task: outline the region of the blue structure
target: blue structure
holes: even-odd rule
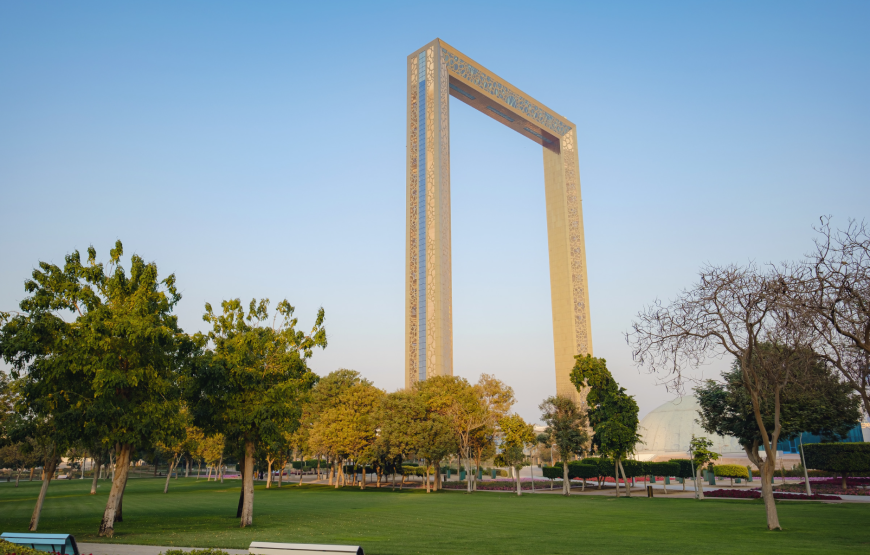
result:
[[[799,454],[800,450],[801,438],[804,445],[810,444],[823,443],[823,437],[805,432],[801,434],[802,438],[796,437],[790,440],[782,440],[778,442],[776,449],[784,453]],[[851,429],[847,435],[841,442],[864,442],[861,425],[860,423]],[[763,447],[760,449],[763,451]]]

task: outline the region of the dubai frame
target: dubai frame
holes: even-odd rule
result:
[[[542,146],[544,170],[557,393],[577,399],[577,392],[569,378],[576,354],[592,354],[591,329],[575,125],[441,40],[437,39],[408,56],[407,151],[406,311],[406,388],[433,375],[453,375],[449,113],[449,99],[451,95]]]

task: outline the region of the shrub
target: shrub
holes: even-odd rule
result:
[[[842,489],[847,489],[847,474],[855,472],[870,472],[870,443],[840,443],[810,444],[804,446],[804,453],[807,467],[837,473],[842,477]]]
[[[713,468],[714,475],[718,477],[735,478],[739,478],[748,479],[749,477],[747,467],[738,465],[722,464],[724,465],[715,465]]]
[[[542,469],[542,473],[545,478],[553,480],[563,478],[563,468],[561,464],[558,466],[544,466]],[[571,469],[569,468],[569,474]]]
[[[577,462],[569,463],[569,479],[587,479],[596,478],[600,475],[597,464],[584,464],[582,460]]]
[[[693,469],[693,464],[691,459],[672,459],[668,462],[679,464],[679,468],[678,473],[672,475],[676,477],[685,479],[689,479],[694,478]]]
[[[39,551],[24,545],[21,545],[13,543],[0,539],[0,554],[5,555],[46,555],[46,552]]]
[[[648,462],[645,464],[646,470],[645,474],[655,476],[671,476],[680,477],[681,467],[679,463],[671,461],[666,462]]]
[[[829,471],[842,475],[853,472],[870,472],[870,443],[839,443],[811,444],[803,446],[808,468]]]

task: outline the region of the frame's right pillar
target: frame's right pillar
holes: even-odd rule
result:
[[[569,379],[575,361],[574,355],[592,354],[591,320],[590,319],[585,245],[575,129],[571,129],[560,140],[560,153],[543,147],[551,288],[557,394],[572,398],[581,404],[585,402]]]

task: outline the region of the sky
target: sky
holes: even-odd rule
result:
[[[793,261],[810,250],[819,216],[831,215],[835,225],[866,217],[870,199],[870,2],[468,2],[162,2],[85,2],[2,2],[0,10],[0,310],[14,310],[24,297],[23,283],[40,260],[62,264],[65,254],[93,245],[103,261],[118,238],[126,250],[156,263],[162,275],[175,274],[183,297],[176,311],[186,332],[204,330],[203,305],[233,298],[289,299],[303,329],[312,326],[318,306],[325,308],[329,345],[310,360],[320,376],[341,367],[355,369],[388,392],[404,387],[404,333],[406,56],[439,37],[577,124],[594,351],[639,404],[641,416],[675,397],[658,377],[636,367],[624,336],[637,312],[656,299],[668,300],[693,283],[702,264]],[[535,423],[540,420],[539,402],[555,392],[542,153],[539,146],[451,98],[451,159],[454,373],[474,381],[485,371],[515,388],[518,414]],[[731,361],[723,360],[695,370],[695,377],[714,378]]]

